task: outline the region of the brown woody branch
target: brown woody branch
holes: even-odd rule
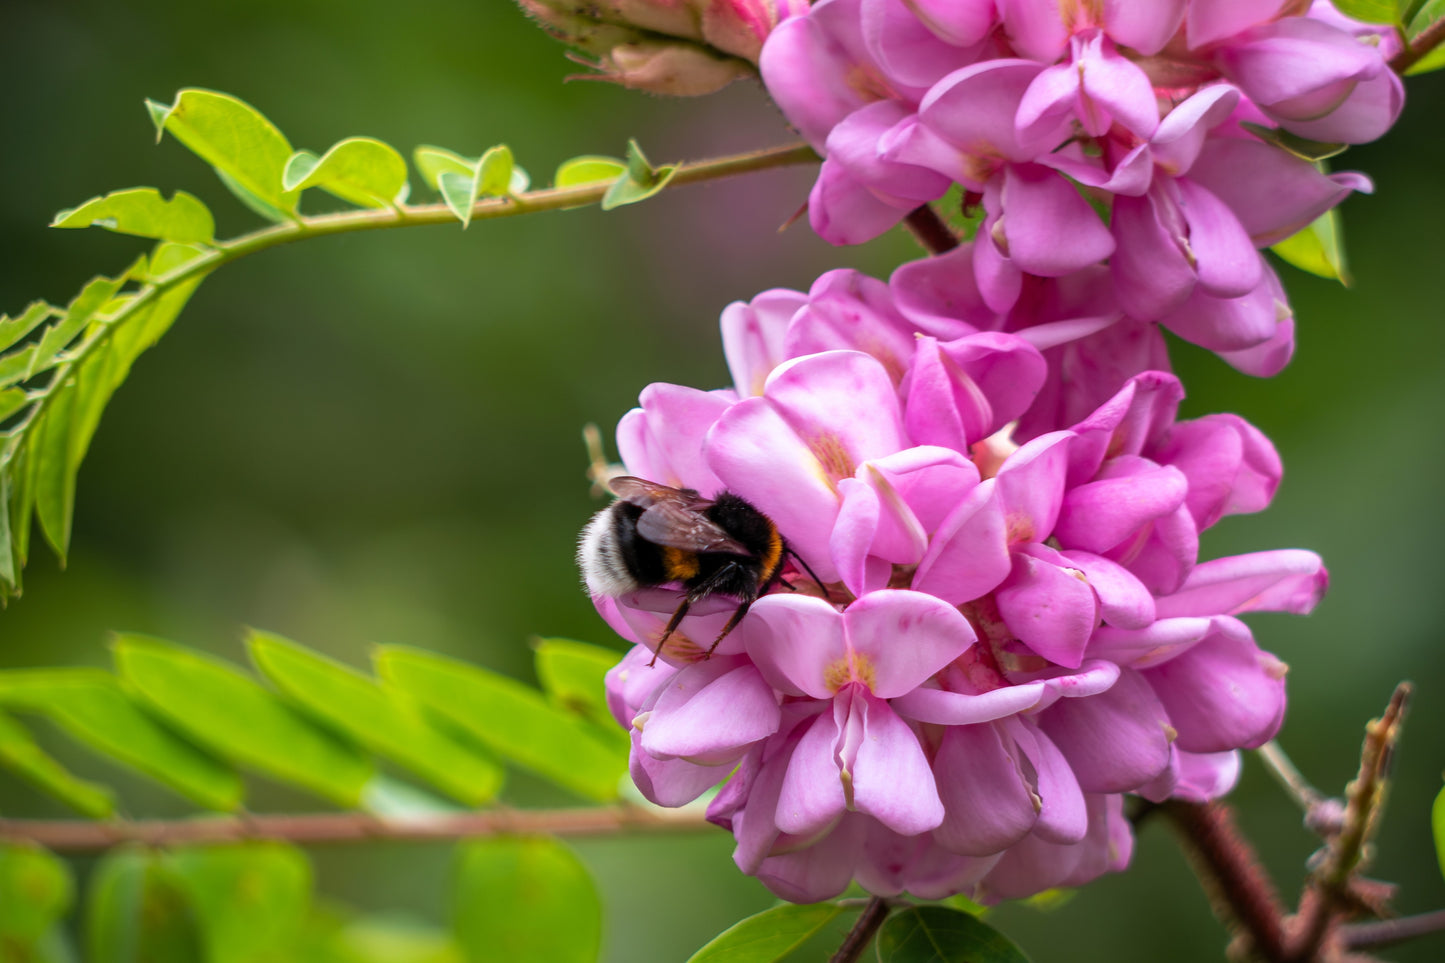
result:
[[[1413,66],[1445,41],[1445,17],[1442,17],[1413,38],[1406,46],[1389,61],[1389,67],[1398,74],[1403,75]]]
[[[536,810],[500,809],[410,818],[385,818],[365,813],[271,814],[167,820],[125,821],[32,820],[0,818],[0,839],[32,841],[58,852],[83,852],[103,850],[126,843],[162,846],[267,839],[309,845],[377,840],[418,841],[493,835],[550,834],[564,836],[603,836],[629,833],[696,832],[710,827],[699,815],[688,812],[658,811],[625,805],[603,807]]]

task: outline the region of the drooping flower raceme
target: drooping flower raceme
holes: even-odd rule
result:
[[[824,584],[790,571],[789,586],[760,598],[737,629],[706,655],[736,603],[717,597],[695,605],[651,665],[658,638],[680,598],[666,586],[595,600],[601,615],[636,647],[608,676],[610,708],[632,735],[631,774],[644,795],[661,805],[683,805],[721,782],[708,817],[735,833],[737,863],[785,898],[806,902],[834,896],[855,879],[873,893],[1009,898],[1083,881],[1126,864],[1132,843],[1121,794],[1205,800],[1229,790],[1238,772],[1237,750],[1262,744],[1279,728],[1284,708],[1283,664],[1258,648],[1239,614],[1257,610],[1309,611],[1326,587],[1319,557],[1296,549],[1198,561],[1198,535],[1223,516],[1265,508],[1280,478],[1279,458],[1262,434],[1235,415],[1176,420],[1182,388],[1168,372],[1138,373],[1069,424],[1051,422],[1063,405],[1037,410],[1059,378],[1027,331],[982,330],[954,315],[921,324],[903,313],[886,284],[834,271],[808,293],[773,291],[724,313],[724,341],[735,386],[714,392],[654,384],[618,427],[618,444],[628,473],[710,494],[729,489],[765,512]]]
[[[963,273],[980,304],[998,315],[1018,310],[1030,279],[1067,279],[1086,271],[1104,307],[1130,322],[1112,336],[1158,322],[1253,374],[1272,374],[1289,359],[1293,331],[1281,286],[1257,250],[1289,236],[1370,182],[1358,174],[1324,174],[1311,162],[1277,145],[1282,136],[1357,144],[1380,137],[1400,114],[1404,88],[1384,59],[1394,41],[1337,13],[1327,4],[1177,0],[1131,4],[1086,0],[820,0],[804,15],[785,20],[769,35],[759,62],[770,93],[797,129],[826,156],[808,203],[811,222],[821,236],[840,245],[868,240],[957,184],[965,207],[983,212],[970,252],[927,271]]]

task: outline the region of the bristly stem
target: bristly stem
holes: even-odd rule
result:
[[[1420,33],[1389,61],[1389,67],[1402,77],[1407,71],[1445,41],[1445,17],[1441,17]]]
[[[1165,803],[1160,807],[1176,826],[1186,845],[1187,853],[1218,917],[1225,923],[1235,925],[1247,935],[1255,954],[1271,963],[1284,963],[1286,956],[1285,910],[1253,849],[1236,828],[1230,810],[1221,803],[1198,804],[1174,800]]]
[[[406,818],[388,818],[360,812],[293,814],[259,814],[167,820],[125,821],[33,820],[0,818],[0,838],[34,842],[54,851],[71,853],[101,851],[126,843],[160,846],[266,839],[308,845],[376,840],[437,840],[479,836],[544,834],[578,836],[694,832],[707,830],[711,826],[697,813],[650,810],[634,806],[618,805],[587,808],[521,810],[500,808],[481,811]]]
[[[852,928],[837,951],[830,959],[829,963],[855,963],[871,942],[891,910],[890,903],[884,898],[875,896],[870,899]]]
[[[931,254],[942,254],[959,246],[959,240],[930,204],[924,204],[910,212],[904,219],[904,223],[923,247]]]

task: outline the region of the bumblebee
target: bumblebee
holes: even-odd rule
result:
[[[618,500],[594,516],[579,537],[578,562],[590,593],[616,597],[642,588],[680,582],[685,594],[657,642],[653,662],[692,605],[713,595],[732,596],[740,603],[707,651],[708,656],[740,622],[753,602],[781,581],[785,559],[791,555],[811,574],[803,560],[790,550],[773,521],[743,498],[726,490],[710,500],[695,490],[673,488],[631,476],[613,477],[607,484]]]

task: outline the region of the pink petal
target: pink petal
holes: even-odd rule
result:
[[[1088,827],[1084,797],[1074,773],[1062,753],[1046,735],[1033,725],[1013,717],[1002,724],[1034,771],[1036,792],[1040,816],[1033,830],[1034,835],[1048,842],[1073,843],[1083,838]]]
[[[1276,243],[1304,228],[1350,195],[1353,186],[1323,174],[1311,163],[1260,141],[1232,138],[1213,138],[1204,146],[1188,180],[1206,188],[1229,208],[1256,247]],[[1239,177],[1240,170],[1249,170],[1250,177]]]
[[[891,704],[898,713],[917,721],[948,726],[966,726],[989,722],[1011,716],[1039,705],[1048,688],[1044,682],[1031,682],[973,694],[922,687],[893,700]]]
[[[1119,196],[1114,199],[1111,228],[1117,245],[1109,263],[1117,287],[1120,304],[1129,316],[1141,321],[1153,321],[1171,312],[1187,298],[1197,279],[1183,249],[1182,224],[1177,223],[1177,210],[1161,189],[1155,188],[1141,198]]]
[[[763,47],[759,63],[761,73],[771,96],[803,136],[820,150],[831,128],[854,110],[878,97],[854,83],[857,72],[868,69],[862,62],[861,51],[850,42],[858,43],[854,29],[854,37],[827,29],[827,19],[810,15],[786,19],[772,31]],[[834,19],[846,23],[846,16]],[[843,5],[833,4],[841,13]]]
[[[619,423],[617,437],[619,453],[628,470],[651,481],[675,487],[696,489],[706,495],[714,494],[724,486],[703,458],[702,440],[710,428],[730,405],[731,400],[723,394],[656,382],[645,389],[640,396],[641,408],[631,410]]]
[[[995,493],[994,480],[987,480],[975,487],[940,525],[914,576],[913,587],[955,605],[978,598],[999,585],[1008,574],[1012,564],[1009,556],[1006,521]]]
[[[780,831],[796,836],[816,837],[827,831],[842,815],[847,807],[837,750],[840,732],[833,712],[824,710],[804,732],[788,763],[779,793],[774,822]]]
[[[958,150],[976,159],[982,167],[973,174],[976,183],[987,179],[987,169],[995,168],[1002,160],[1028,161],[1034,153],[1020,146],[1015,135],[1015,114],[1026,89],[1041,69],[1040,65],[1026,60],[990,60],[955,71],[934,85],[920,103],[919,116],[924,126],[952,144]]]
[[[878,237],[897,224],[913,205],[905,201],[881,196],[840,164],[826,160],[810,193],[808,207],[810,223],[815,232],[830,243],[837,245],[860,244]]]
[[[904,6],[916,16],[919,21],[936,35],[954,46],[967,47],[985,39],[992,30],[996,22],[995,0],[971,0],[965,3],[954,0],[902,0]]]
[[[859,350],[869,354],[882,364],[894,383],[901,381],[914,354],[914,328],[894,307],[891,291],[886,283],[853,270],[832,270],[821,275],[810,288],[806,310],[796,314],[783,340],[785,356],[791,358],[837,349]]]
[[[864,714],[864,738],[858,749],[853,776],[853,804],[857,811],[872,816],[889,828],[905,836],[916,835],[936,828],[944,819],[944,809],[926,757],[916,735],[882,700],[860,691],[852,711]]]
[[[1224,46],[1216,56],[1221,69],[1253,101],[1267,111],[1271,105],[1313,95],[1348,81],[1356,81],[1374,76],[1386,67],[1377,50],[1333,26],[1305,17],[1290,17],[1253,27]]]
[[[873,695],[885,699],[901,696],[911,691],[964,652],[975,640],[974,632],[967,619],[948,603],[919,591],[884,590],[871,593],[848,606],[843,615],[850,650],[867,667],[872,679],[865,679]]]
[[[897,307],[920,332],[947,340],[973,333],[994,323],[995,313],[984,301],[976,283],[972,264],[974,243],[969,241],[944,254],[907,262],[895,270],[889,281],[890,290]]]
[[[1030,831],[1038,817],[1032,792],[1024,781],[1017,762],[1009,752],[999,732],[991,725],[953,726],[946,729],[933,765],[938,791],[945,810],[943,822],[934,830],[933,837],[938,844],[956,853],[974,856],[992,855],[1015,843]]]
[[[1190,0],[1187,17],[1186,28],[1190,49],[1195,49],[1238,33],[1253,25],[1271,20],[1285,4],[1285,0]]]
[[[1383,69],[1375,76],[1358,82],[1344,102],[1324,116],[1313,120],[1280,119],[1280,124],[1291,132],[1310,139],[1331,143],[1363,144],[1378,139],[1392,127],[1403,107],[1404,91],[1402,80],[1393,70]]]
[[[1234,351],[1217,351],[1220,358],[1241,372],[1257,377],[1272,377],[1282,371],[1291,359],[1294,351],[1294,322],[1292,316],[1285,316],[1278,324],[1273,335],[1267,340],[1250,348]],[[1288,310],[1288,306],[1276,301],[1275,307]]]
[[[1217,619],[1213,617],[1176,617],[1159,619],[1144,629],[1128,629],[1105,626],[1097,630],[1091,641],[1089,651],[1092,656],[1137,668],[1144,668],[1172,658],[1217,630]]]
[[[736,760],[748,746],[776,732],[780,720],[779,697],[754,667],[739,659],[715,658],[682,669],[669,683],[650,712],[640,743],[643,750],[656,757],[678,757],[703,765],[718,765]]]
[[[1184,503],[1189,490],[1187,477],[1175,467],[1142,467],[1136,472],[1103,479],[1072,488],[1064,497],[1054,533],[1064,546],[1101,554],[1117,546],[1154,520],[1171,514]]]
[[[1184,339],[1211,350],[1226,354],[1263,346],[1277,338],[1282,317],[1287,316],[1287,305],[1282,315],[1281,293],[1272,271],[1265,265],[1261,280],[1254,290],[1238,298],[1216,298],[1202,289],[1195,289],[1188,299],[1166,315],[1160,318],[1160,323]]]
[[[671,808],[686,805],[726,778],[733,768],[732,762],[717,766],[705,766],[679,759],[657,759],[639,748],[640,735],[635,729],[632,734],[632,750],[629,761],[629,773],[634,783],[645,798],[657,805]]]
[[[1203,88],[1172,109],[1161,121],[1150,144],[1154,160],[1168,176],[1175,177],[1192,172],[1192,167],[1203,147],[1218,140],[1209,136],[1211,130],[1227,120],[1239,102],[1240,94],[1236,88],[1223,83]]]
[[[1035,652],[1058,664],[1073,668],[1080,667],[1088,640],[1098,622],[1097,603],[1093,592],[1080,573],[1038,560],[1021,551],[1015,553],[1013,570],[994,595],[1003,620],[1015,637]]]
[[[1045,540],[1054,529],[1062,503],[1064,477],[1068,462],[1069,446],[1074,436],[1069,432],[1055,432],[1032,439],[1009,456],[996,477],[999,498],[1007,517],[1010,544]]]
[[[878,493],[864,482],[849,478],[838,482],[841,504],[830,541],[830,557],[845,585],[856,597],[885,586],[892,571],[892,564],[869,554],[878,532],[880,510]]]
[[[808,303],[808,297],[800,292],[784,289],[773,289],[759,294],[750,302],[733,302],[723,310],[720,322],[724,351],[732,378],[739,395],[744,397],[761,395],[766,378],[776,366],[786,359],[783,349],[783,340],[790,318]]]
[[[1256,748],[1276,735],[1285,711],[1284,664],[1270,654],[1259,650],[1247,632],[1218,632],[1177,657],[1143,673],[1168,712],[1170,720],[1178,732],[1178,745],[1181,750],[1210,753],[1242,748]]]
[[[1282,611],[1306,615],[1318,603],[1328,585],[1328,575],[1319,556],[1307,550],[1287,549],[1226,557],[1199,564],[1176,593],[1157,600],[1159,618],[1196,615],[1237,614],[1252,611]]]
[[[799,850],[769,857],[761,863],[754,875],[779,898],[799,903],[814,903],[834,898],[847,888],[854,874],[866,821],[856,817],[852,819],[846,818],[822,841]]]
[[[1103,0],[1103,18],[1109,36],[1117,43],[1149,56],[1159,52],[1181,27],[1185,12],[1186,0],[1152,0],[1142,3],[1131,0]]]
[[[1067,550],[1060,553],[1067,563],[1083,571],[1099,602],[1099,612],[1105,624],[1128,629],[1144,628],[1155,622],[1155,607],[1153,597],[1145,586],[1128,570],[1101,556],[1078,550]]]
[[[1136,671],[1125,669],[1110,690],[1090,698],[1061,700],[1041,715],[1038,723],[1063,753],[1084,792],[1107,793],[1132,791],[1159,775],[1170,762],[1170,741],[1169,716],[1149,685]]]
[[[1228,206],[1190,178],[1182,178],[1176,181],[1180,210],[1189,225],[1189,244],[1194,256],[1199,285],[1209,294],[1218,297],[1236,297],[1244,295],[1259,285],[1262,277],[1262,261],[1251,239]]]
[[[768,683],[776,689],[790,695],[806,695],[816,699],[831,699],[835,690],[825,675],[829,666],[846,658],[848,649],[842,617],[832,605],[819,598],[794,594],[775,593],[761,599],[753,605],[748,618],[737,631],[744,634],[747,651]]]
[[[1157,460],[1181,469],[1189,479],[1189,494],[1186,502],[1198,528],[1204,530],[1225,515],[1258,512],[1268,506],[1281,479],[1282,467],[1278,454],[1265,435],[1237,415],[1219,414],[1177,424],[1171,433],[1167,443],[1156,455]]]
[[[1114,238],[1094,210],[1062,176],[1047,167],[1035,164],[1010,164],[1006,169],[1001,201],[1005,212],[1001,218],[1011,260],[1025,273],[1050,277],[1061,276],[1107,258],[1115,248]]]

